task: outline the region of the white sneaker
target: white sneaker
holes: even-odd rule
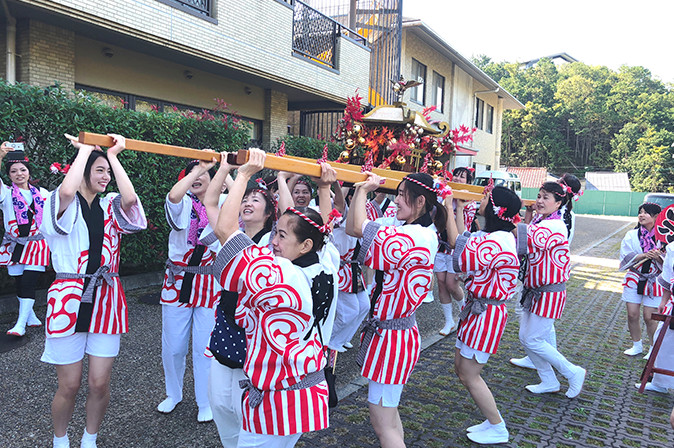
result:
[[[550,393],[554,393],[559,392],[560,388],[560,383],[558,382],[545,384],[546,383],[541,383],[533,385],[528,385],[524,387],[530,392],[536,394]]]
[[[513,365],[523,368],[530,369],[536,369],[536,367],[528,356],[526,356],[522,358],[511,358],[510,361]]]
[[[343,344],[343,347],[347,349],[349,349],[353,348],[353,344],[349,342],[347,342]]]
[[[625,350],[623,353],[626,355],[631,356],[635,356],[641,354],[643,351],[643,346],[641,341],[637,341],[639,342],[633,342],[633,346],[629,349]]]
[[[649,349],[649,350],[645,356],[642,358],[645,360],[649,360],[650,357],[653,349],[652,345]]]
[[[160,403],[157,407],[157,410],[162,413],[166,413],[167,414],[172,412],[180,401],[174,401],[174,399],[168,397]]]
[[[571,399],[577,397],[580,393],[582,389],[586,375],[586,370],[581,367],[577,367],[577,371],[572,377],[568,378],[569,383],[569,387],[566,393],[566,396]]]
[[[213,415],[210,406],[207,407],[199,409],[197,420],[198,422],[203,423],[208,422],[213,420]]]
[[[483,422],[479,424],[471,426],[466,429],[466,431],[470,433],[473,432],[477,432],[482,431],[492,426],[488,419]]]
[[[434,300],[434,296],[429,292],[425,298],[423,299],[422,303],[432,303]]]
[[[53,441],[53,448],[70,448],[69,438],[67,432],[66,435],[62,437],[56,437],[54,434]]]
[[[499,424],[495,425],[490,425],[488,428],[481,431],[471,432],[467,433],[467,437],[472,441],[479,444],[492,444],[507,443],[509,438],[509,433],[503,421]]]
[[[652,391],[660,393],[668,393],[668,389],[660,386],[655,385],[651,382],[647,382],[645,386],[645,391]],[[641,383],[636,383],[635,386],[638,390],[641,386]]]

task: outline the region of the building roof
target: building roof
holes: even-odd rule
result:
[[[628,174],[627,173],[605,172],[585,172],[586,184],[586,190],[617,191],[630,192],[631,190]]]
[[[423,40],[433,48],[456,64],[456,65],[489,89],[494,90],[494,93],[503,99],[503,105],[505,109],[523,109],[524,105],[474,64],[463,56],[446,42],[433,30],[420,19],[403,18],[402,28],[414,32]]]
[[[568,63],[578,62],[578,60],[564,52],[538,58],[523,62],[522,64],[526,66],[526,68],[532,67],[534,65],[539,61],[544,58],[549,59],[554,61],[556,59],[560,59]]]
[[[521,182],[521,186],[524,188],[539,188],[543,183],[547,181],[548,177],[547,169],[544,167],[507,167],[506,172],[517,174]]]

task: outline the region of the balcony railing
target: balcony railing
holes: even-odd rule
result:
[[[158,0],[164,3],[170,5],[187,12],[197,15],[202,15],[208,17],[212,17],[213,0]]]
[[[293,51],[298,54],[316,62],[335,68],[337,38],[341,35],[346,35],[364,45],[368,44],[366,40],[355,32],[351,30],[329,17],[310,7],[298,0],[293,0]]]

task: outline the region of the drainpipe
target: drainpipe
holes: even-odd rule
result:
[[[474,96],[476,96],[479,94],[486,94],[497,93],[500,91],[500,87],[497,87],[497,88],[490,90],[482,91],[478,91],[474,92]]]
[[[6,81],[10,84],[14,84],[16,81],[16,19],[11,14],[7,5],[6,0],[1,0],[6,18]]]

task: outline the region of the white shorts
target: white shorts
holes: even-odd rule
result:
[[[623,288],[622,299],[625,302],[639,304],[649,307],[657,308],[661,302],[661,297],[657,297],[648,295],[644,295],[638,294],[636,289],[632,288]]]
[[[436,255],[433,270],[435,272],[445,272],[454,273],[453,264],[453,255],[439,252]]]
[[[8,274],[11,276],[18,276],[22,275],[25,270],[35,271],[40,272],[45,272],[45,266],[28,265],[22,264],[13,264],[7,266],[8,270]]]
[[[457,338],[455,345],[456,348],[460,350],[461,356],[467,359],[475,358],[478,363],[482,364],[486,364],[491,354],[485,352],[474,349],[470,347],[461,341]]]
[[[368,397],[368,402],[377,405],[385,407],[398,407],[404,386],[403,384],[384,384],[369,380]]]
[[[63,337],[46,337],[45,348],[41,360],[46,363],[58,365],[66,365],[75,363],[81,361],[84,357],[85,353],[92,356],[103,357],[116,357],[119,352],[121,335],[117,334],[113,335],[93,333],[76,333],[72,335]]]
[[[239,433],[237,448],[293,448],[303,433],[298,433],[290,435],[284,436],[268,434],[257,434],[246,431],[242,428]]]

